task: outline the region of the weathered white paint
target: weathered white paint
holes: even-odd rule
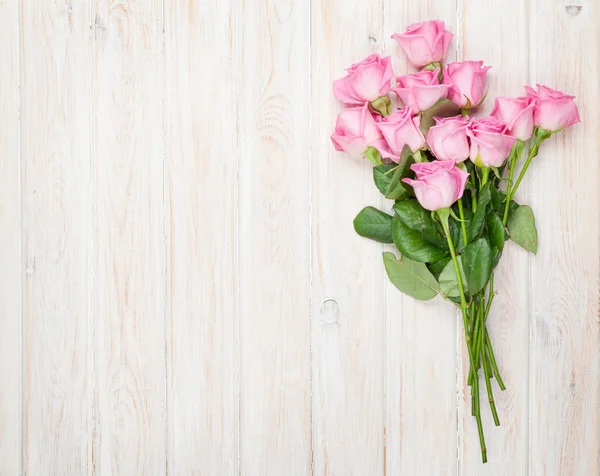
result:
[[[0,397],[0,475],[19,474],[21,470],[22,423],[22,398],[21,333],[21,281],[23,277],[21,251],[21,207],[19,127],[19,29],[18,2],[15,0],[6,1],[0,13],[0,60],[3,69],[0,75],[0,228],[0,310],[0,380],[1,384]]]
[[[57,475],[395,475],[399,474],[590,475],[599,473],[599,187],[599,7],[596,1],[531,0],[451,1],[335,0],[107,0],[55,2],[0,0],[0,148],[0,381],[0,474]],[[517,198],[534,208],[540,235],[539,255],[532,257],[510,243],[497,274],[499,293],[489,325],[507,390],[494,388],[502,425],[495,429],[482,399],[489,463],[480,464],[477,434],[464,391],[465,354],[457,314],[443,301],[420,303],[400,295],[386,279],[380,256],[383,247],[355,236],[351,219],[365,205],[387,206],[372,184],[370,165],[334,152],[328,138],[340,104],[331,96],[331,83],[350,63],[374,52],[392,55],[398,74],[409,66],[390,35],[413,21],[442,18],[457,35],[450,59],[482,59],[490,65],[490,98],[480,112],[489,112],[494,95],[520,95],[522,84],[541,82],[577,95],[583,123],[545,144]]]
[[[166,468],[166,454],[165,281],[165,220],[166,212],[164,186],[164,78],[162,0],[139,2],[95,0],[93,6],[91,125],[93,137],[92,155],[94,190],[94,267],[93,290],[95,431],[94,436],[94,467],[97,475],[160,474]]]

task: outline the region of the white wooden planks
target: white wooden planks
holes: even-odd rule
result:
[[[503,393],[493,378],[492,387],[501,425],[495,428],[489,407],[483,371],[480,376],[481,409],[488,459],[486,466],[481,464],[480,446],[475,419],[471,414],[471,400],[469,392],[465,390],[469,365],[466,347],[461,345],[461,353],[459,425],[460,439],[459,472],[464,475],[486,474],[528,474],[528,386],[529,330],[528,307],[530,254],[512,243],[507,243],[500,263],[495,273],[495,288],[497,292],[487,324],[500,372],[507,389]],[[476,0],[462,0],[460,45],[459,58],[463,60],[483,60],[485,65],[491,65],[487,79],[488,95],[483,105],[475,112],[475,116],[486,116],[492,110],[496,96],[516,97],[526,95],[523,86],[530,83],[528,39],[529,16],[528,1],[512,0],[509,6],[503,1],[480,2]],[[530,204],[526,183],[520,186],[516,199],[519,203]],[[481,19],[494,18],[493,22]],[[534,261],[540,257],[530,257]]]
[[[357,213],[366,205],[380,206],[381,197],[372,180],[372,167],[368,162],[355,160],[340,152],[335,152],[329,138],[337,115],[344,106],[332,96],[331,82],[345,74],[344,69],[372,53],[381,52],[383,3],[377,1],[312,1],[311,10],[312,119],[311,144],[312,182],[312,259],[313,441],[314,475],[353,475],[382,474],[384,470],[384,391],[383,382],[384,346],[384,319],[382,246],[361,238],[354,232],[352,222]]]
[[[0,474],[19,474],[21,470],[21,450],[22,444],[21,421],[22,397],[21,306],[21,280],[23,276],[23,263],[21,259],[21,192],[20,181],[21,175],[19,149],[19,106],[20,102],[19,89],[19,29],[18,2],[13,0],[4,3],[0,9],[0,61],[4,67],[0,76],[0,190],[0,282],[0,379],[2,391],[0,391]]]
[[[224,127],[238,127],[239,167],[239,213],[238,217],[239,263],[238,269],[240,322],[240,460],[242,475],[302,475],[310,473],[311,458],[310,357],[310,322],[309,123],[309,31],[308,2],[245,0],[238,9],[241,36],[238,57],[240,62],[237,123],[223,123]],[[226,150],[234,145],[228,140],[219,146]]]
[[[24,409],[24,474],[88,474],[92,466],[91,317],[92,206],[91,202],[89,101],[90,12],[88,2],[77,1],[70,4],[50,2],[21,2],[21,148],[23,249],[25,270],[23,290],[25,381]]]
[[[165,210],[163,184],[164,150],[163,134],[164,108],[164,73],[162,23],[162,0],[131,2],[94,0],[92,111],[95,218],[94,332],[95,336],[95,473],[101,475],[164,474],[166,466],[166,439],[165,308]]]
[[[396,2],[389,0],[350,1],[164,0],[107,0],[56,2],[0,0],[0,151],[0,469],[0,474],[205,474],[209,475],[594,474],[599,473],[599,289],[598,52],[599,6],[592,0],[574,2],[526,0]],[[494,388],[502,425],[496,429],[483,405],[489,463],[481,466],[475,423],[464,405],[462,327],[449,303],[415,303],[388,284],[380,257],[382,247],[356,236],[351,221],[364,205],[386,206],[372,183],[371,166],[334,152],[328,137],[341,106],[331,95],[331,83],[348,65],[374,52],[393,55],[396,74],[408,70],[404,55],[389,36],[413,22],[441,18],[457,35],[458,59],[482,59],[491,66],[488,100],[480,113],[488,113],[495,95],[519,95],[522,84],[541,82],[577,95],[583,123],[547,142],[516,198],[534,206],[541,244],[536,258],[509,244],[497,274],[498,294],[489,324],[507,392]]]
[[[384,272],[384,282],[386,298],[386,404],[387,466],[388,474],[456,474],[457,450],[456,343],[458,314],[454,306],[440,298],[427,302],[420,302],[401,294],[389,281]],[[455,37],[449,50],[447,62],[456,61],[456,47],[458,42],[455,1],[437,2],[398,2],[394,0],[387,0],[385,4],[385,52],[394,58],[394,70],[397,75],[416,71],[408,62],[404,53],[395,40],[389,37],[394,33],[402,33],[409,24],[432,19],[444,20],[447,29],[455,33]],[[458,329],[462,337],[462,324]],[[386,200],[388,208],[393,203]]]
[[[529,470],[531,474],[596,474],[600,471],[599,458],[599,383],[600,372],[598,356],[600,350],[599,319],[599,205],[600,167],[598,159],[599,141],[599,75],[598,40],[599,6],[595,0],[576,2],[580,8],[567,6],[558,0],[549,6],[544,2],[533,0],[530,7],[536,13],[531,22],[531,51],[532,81],[547,85],[577,96],[582,123],[552,138],[541,146],[539,158],[535,159],[529,178],[532,208],[536,214],[539,234],[539,252],[531,261],[530,305],[531,319]]]
[[[170,330],[167,359],[169,374],[168,403],[168,472],[175,475],[202,474],[218,476],[239,474],[239,352],[237,297],[237,251],[240,238],[237,232],[237,105],[238,77],[237,25],[239,2],[214,0],[197,2],[173,1],[165,12],[167,93],[166,102],[167,160],[170,203],[169,282],[170,301],[168,323]],[[252,314],[247,314],[248,326],[252,326]]]

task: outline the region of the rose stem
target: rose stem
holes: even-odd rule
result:
[[[513,180],[516,163],[519,157],[516,149],[517,149],[519,141],[517,141],[511,150],[509,157],[509,175],[508,179],[506,196],[506,200],[503,218],[503,224],[505,227],[507,221],[510,202],[511,191]]]
[[[514,185],[511,190],[510,196],[507,196],[508,203],[514,196],[532,160],[538,153],[539,147],[543,141],[549,137],[549,133],[545,132],[539,135],[536,132],[535,138],[532,145],[527,159]]]
[[[500,427],[500,423],[494,399],[490,380],[491,378],[491,372],[489,363],[486,357],[486,349],[484,345],[482,348],[482,356],[484,372],[488,397],[489,402],[495,425]],[[483,342],[484,332],[481,332],[481,338]]]
[[[458,204],[459,214],[461,222],[461,227],[464,244],[465,247],[468,243],[468,240],[466,226],[464,215],[464,211],[463,207],[462,198],[458,198]]]
[[[486,328],[485,336],[486,346],[488,351],[493,372],[496,379],[501,390],[504,391],[506,388],[504,384],[498,369],[497,364],[491,343],[489,335]]]
[[[479,341],[477,349],[481,354],[482,365],[484,373],[488,398],[495,425],[499,427],[500,423],[495,404],[490,380],[491,376],[490,368],[486,359],[486,355],[484,343],[486,313],[489,311],[489,305],[493,297],[493,293],[488,301],[488,305],[485,310],[481,306],[480,311],[481,326],[484,326],[479,331],[478,339]],[[490,280],[490,290],[493,292],[493,280]]]
[[[475,362],[472,350],[471,339],[468,330],[468,318],[466,306],[466,301],[462,279],[459,266],[451,236],[448,223],[450,212],[449,208],[445,208],[437,211],[439,217],[447,240],[457,279],[460,294],[461,310],[466,342],[471,366],[475,368]],[[477,422],[481,451],[483,463],[487,462],[487,455],[480,413],[478,381],[476,377],[474,380],[475,400],[475,415]]]
[[[499,373],[492,346],[491,342],[487,328],[484,327],[485,333],[485,342],[484,346],[486,347],[489,355],[490,362],[492,367],[493,373],[502,391],[504,391],[506,388]],[[491,307],[492,302],[495,296],[494,287],[494,275],[492,274],[490,278],[490,288],[488,301],[485,312],[484,319],[484,324],[487,320]]]

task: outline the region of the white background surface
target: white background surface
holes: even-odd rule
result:
[[[190,0],[0,0],[0,475],[281,475],[599,475],[599,73],[599,8],[597,0]],[[396,73],[407,71],[407,62],[390,36],[413,22],[441,18],[456,35],[449,59],[482,59],[490,65],[489,98],[482,112],[489,112],[495,95],[522,95],[522,84],[541,82],[577,96],[583,123],[545,143],[518,195],[536,212],[540,241],[535,258],[509,244],[497,275],[498,295],[490,320],[492,337],[507,390],[496,393],[502,426],[496,429],[484,407],[489,464],[481,466],[475,425],[464,390],[465,356],[456,312],[442,300],[422,304],[399,294],[385,279],[380,246],[356,236],[351,221],[364,205],[386,206],[372,182],[370,165],[334,152],[328,137],[340,107],[331,94],[331,81],[343,74],[343,68],[373,52],[393,55]]]

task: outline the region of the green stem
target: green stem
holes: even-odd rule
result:
[[[459,216],[461,221],[461,227],[464,244],[465,247],[468,243],[468,239],[465,220],[462,199],[461,197],[458,201]]]
[[[491,372],[490,367],[486,354],[486,347],[482,345],[482,357],[486,387],[489,402],[492,415],[494,420],[495,426],[500,426],[500,423],[494,398],[491,383]],[[486,332],[482,332],[481,335],[482,340],[485,333]]]
[[[510,201],[511,192],[514,174],[516,163],[519,157],[516,150],[518,146],[517,147],[517,141],[511,150],[509,158],[509,173],[506,196],[507,198],[506,200],[503,218],[503,225],[506,226],[508,216]]]
[[[485,337],[485,342],[487,350],[489,355],[493,373],[495,378],[496,379],[501,390],[504,391],[506,388],[504,383],[499,372],[497,364],[491,343],[489,335],[486,328]]]
[[[481,365],[483,368],[488,398],[495,425],[499,426],[500,424],[494,399],[490,380],[491,378],[491,371],[486,357],[485,336],[487,330],[485,327],[485,323],[490,307],[490,303],[493,297],[493,280],[490,278],[490,296],[487,305],[483,307],[483,292],[482,295],[482,304],[480,314],[480,327],[478,337],[477,351],[478,353],[477,360],[479,360],[479,356],[481,356]]]
[[[536,133],[535,137],[534,135],[534,140],[529,152],[528,157],[513,187],[509,196],[507,194],[507,201],[510,202],[514,197],[519,186],[524,177],[527,170],[533,158],[537,156],[539,148],[543,141],[550,137],[550,134],[545,132],[540,134]]]
[[[471,366],[475,368],[475,363],[471,341],[469,333],[469,319],[467,313],[467,307],[463,283],[457,258],[451,236],[448,221],[450,210],[446,208],[437,211],[439,217],[446,236],[457,279],[460,295],[461,311],[463,319],[463,323],[467,348]],[[480,412],[479,395],[479,390],[477,378],[475,378],[473,386],[475,393],[475,415],[477,423],[481,450],[482,458],[483,463],[487,462],[487,454]]]

